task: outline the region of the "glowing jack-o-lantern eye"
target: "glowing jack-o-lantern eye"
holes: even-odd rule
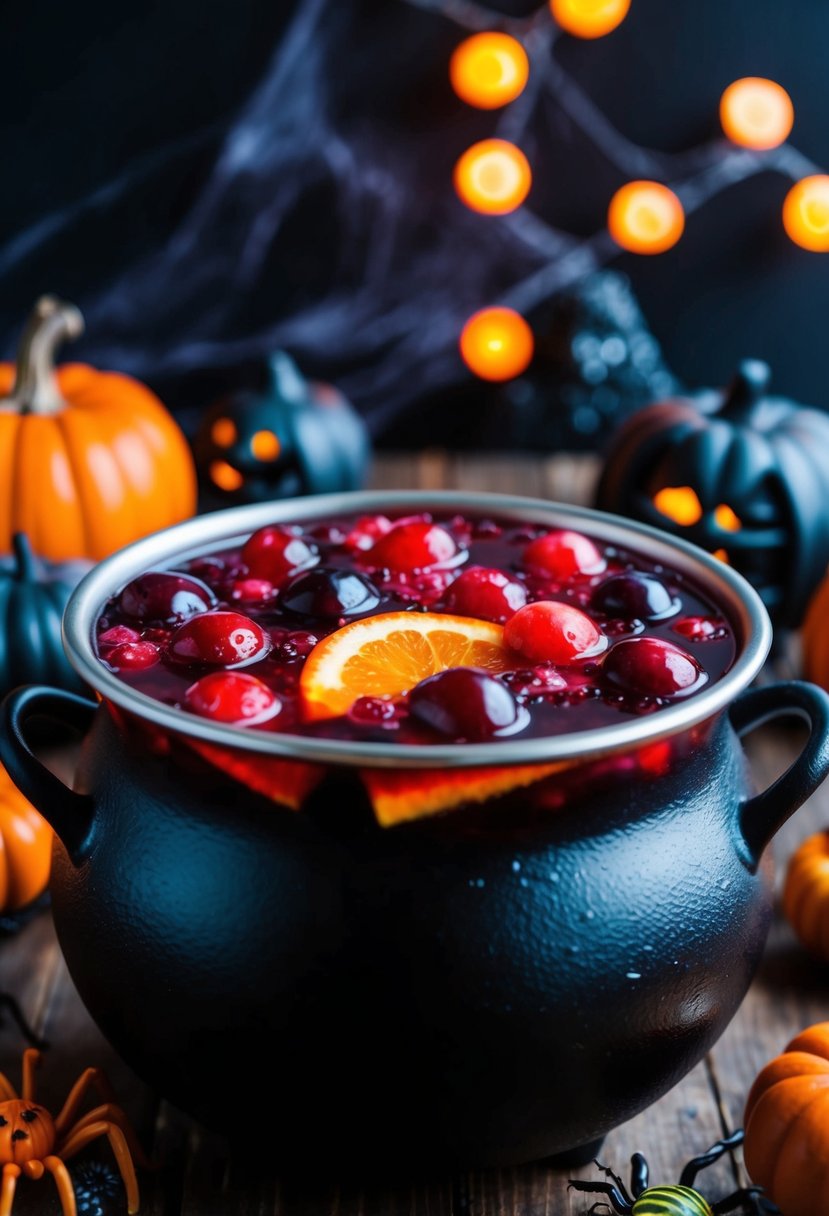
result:
[[[658,491],[654,497],[654,504],[661,513],[682,526],[692,526],[700,521],[703,515],[703,509],[697,494],[690,486],[681,487],[666,487]]]
[[[252,454],[259,461],[268,462],[276,460],[281,450],[281,445],[278,436],[271,430],[260,430],[253,435],[250,442]]]
[[[714,510],[714,519],[719,528],[724,531],[733,532],[737,532],[741,530],[742,526],[742,522],[731,507],[726,504],[721,504]]]
[[[213,442],[220,447],[228,447],[236,443],[238,436],[237,428],[234,422],[229,418],[224,417],[216,420],[212,425],[210,434]]]
[[[225,461],[215,461],[210,464],[209,470],[210,476],[215,485],[224,491],[232,492],[241,488],[244,480],[242,474]]]

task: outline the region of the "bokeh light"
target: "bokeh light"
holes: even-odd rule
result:
[[[785,89],[774,81],[758,77],[747,77],[735,81],[724,91],[720,103],[720,119],[725,134],[733,143],[756,150],[768,150],[779,146],[786,141],[792,129],[794,121],[794,109],[791,99]]]
[[[530,327],[523,317],[512,309],[501,307],[491,307],[473,314],[464,325],[460,338],[460,352],[469,369],[482,379],[493,381],[506,381],[519,375],[528,367],[534,352],[534,337]]]
[[[489,139],[475,144],[466,150],[456,163],[453,178],[457,194],[470,209],[484,214],[503,215],[513,211],[524,202],[532,183],[531,169],[525,155],[513,144],[505,140]]]
[[[681,202],[671,190],[660,183],[649,181],[633,181],[620,188],[611,201],[608,214],[608,228],[613,239],[624,249],[641,254],[657,254],[668,250],[678,242],[684,231],[685,217]]]
[[[630,8],[631,0],[550,0],[550,9],[555,20],[567,32],[582,38],[590,39],[604,36],[619,26],[627,15]]]
[[[467,38],[455,49],[450,62],[450,81],[457,95],[468,104],[483,109],[495,109],[515,100],[525,88],[529,74],[529,62],[524,46],[514,38],[501,32],[483,32]]]
[[[829,175],[814,175],[803,179],[794,185],[787,195],[783,209],[783,222],[785,230],[793,242],[807,250],[815,252],[829,252]]]

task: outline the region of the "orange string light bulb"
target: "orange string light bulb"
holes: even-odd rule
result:
[[[814,175],[805,178],[794,185],[785,199],[783,210],[783,222],[785,230],[793,242],[805,249],[814,252],[829,252],[829,175]]]
[[[532,173],[526,157],[513,143],[497,139],[488,139],[472,145],[457,161],[454,172],[454,183],[457,194],[469,208],[482,214],[503,215],[512,212],[524,202],[532,183]]]
[[[495,109],[515,100],[525,88],[529,74],[529,60],[522,44],[507,34],[496,32],[482,32],[466,39],[455,49],[450,62],[450,81],[457,95],[467,104],[483,109]]]
[[[630,8],[631,0],[550,0],[550,8],[555,21],[567,32],[579,37],[587,39],[602,37],[618,27],[627,15]]]
[[[724,91],[720,103],[720,119],[725,134],[733,142],[741,146],[757,150],[767,150],[779,147],[788,137],[794,124],[794,109],[790,96],[783,87],[769,79],[757,77],[747,77],[735,81]]]
[[[660,183],[649,181],[633,181],[620,188],[612,198],[608,213],[608,228],[614,241],[628,251],[643,254],[658,254],[670,249],[678,242],[684,231],[685,217],[681,202],[671,190]]]
[[[511,309],[502,307],[491,307],[473,314],[464,325],[460,338],[460,352],[464,361],[472,372],[483,379],[491,381],[505,381],[520,375],[530,363],[534,350],[534,340],[531,328],[521,315]]]

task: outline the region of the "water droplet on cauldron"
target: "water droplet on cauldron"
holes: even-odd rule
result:
[[[630,980],[637,980],[641,979],[641,973],[633,971],[626,972],[626,978]]]

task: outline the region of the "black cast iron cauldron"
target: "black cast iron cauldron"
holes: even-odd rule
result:
[[[81,997],[115,1047],[139,1074],[181,1107],[232,1137],[251,1139],[257,1098],[268,1103],[270,1159],[408,1167],[515,1163],[586,1146],[660,1096],[688,1071],[721,1034],[744,996],[764,945],[771,909],[771,875],[763,853],[773,834],[829,771],[829,698],[813,685],[789,683],[745,691],[766,656],[771,629],[758,597],[741,578],[692,546],[596,512],[496,495],[352,494],[238,509],[198,519],[132,545],[95,568],[75,593],[65,620],[66,647],[80,674],[114,705],[170,731],[330,764],[330,775],[299,814],[285,811],[217,773],[181,761],[185,747],[153,756],[136,731],[123,731],[110,711],[59,691],[24,687],[3,702],[0,752],[14,779],[57,829],[51,894],[60,942]],[[542,810],[527,792],[385,831],[373,824],[354,766],[439,767],[492,762],[494,750],[478,745],[407,748],[241,731],[188,717],[132,691],[95,661],[90,641],[93,620],[106,597],[136,574],[236,540],[267,521],[407,507],[504,515],[573,527],[646,552],[704,585],[731,619],[739,640],[738,661],[725,677],[696,696],[650,716],[576,736],[499,743],[498,763],[578,759],[587,774],[658,738],[688,745],[685,762],[650,780],[618,776],[558,810]],[[772,716],[805,717],[811,732],[800,758],[772,787],[752,796],[738,735]],[[32,720],[44,713],[88,730],[74,793],[41,767],[30,748]]]

